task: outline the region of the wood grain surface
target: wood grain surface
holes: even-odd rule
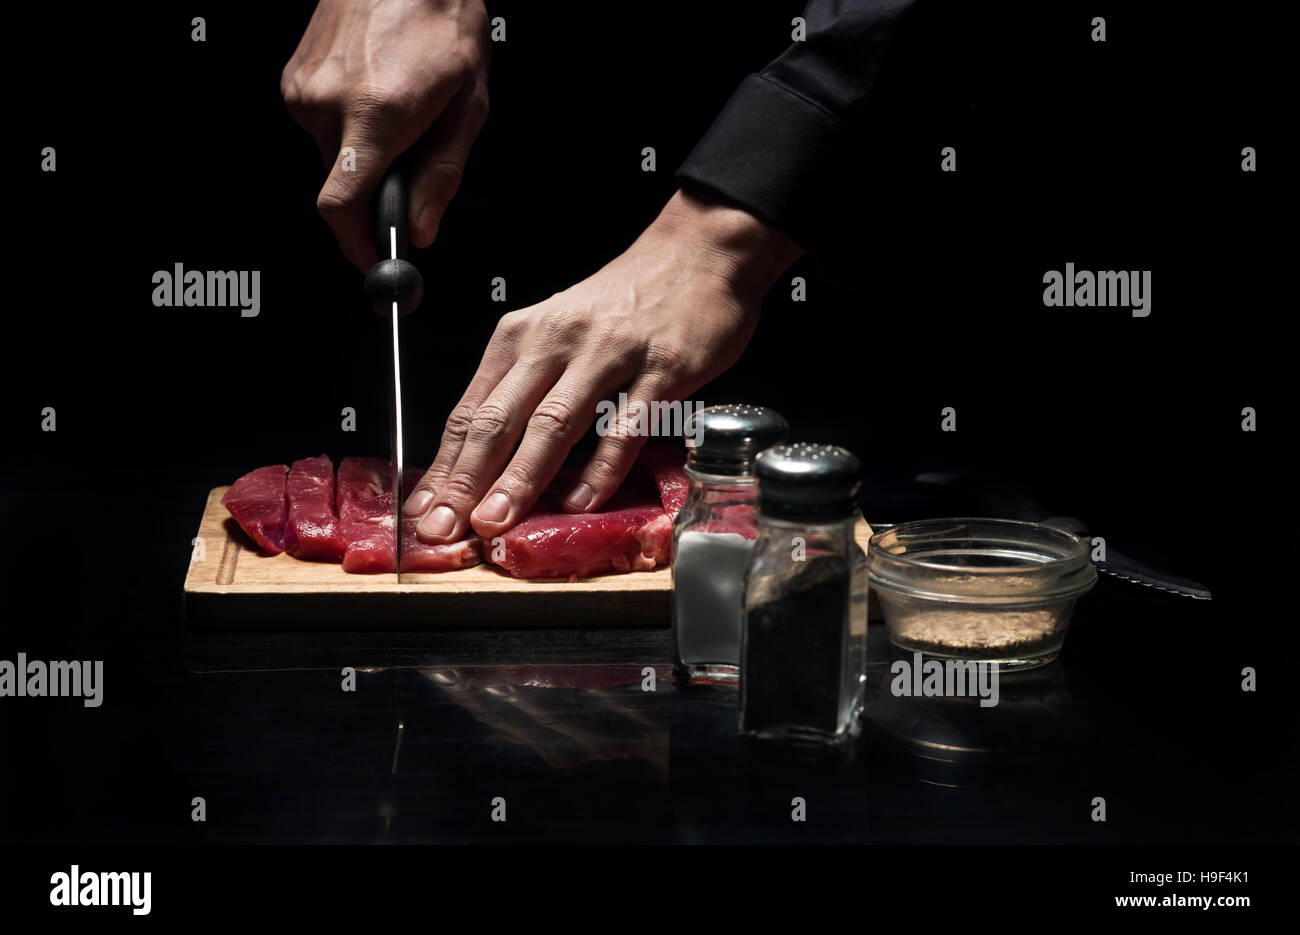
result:
[[[186,624],[193,629],[366,629],[459,627],[618,626],[669,625],[671,576],[667,566],[648,572],[603,575],[572,582],[553,579],[516,579],[488,564],[447,572],[361,575],[345,573],[340,564],[302,561],[286,554],[264,556],[239,527],[221,501],[228,487],[217,487],[209,493],[197,535],[203,541],[202,556],[191,561],[184,587]],[[862,521],[855,534],[864,550],[872,530]]]

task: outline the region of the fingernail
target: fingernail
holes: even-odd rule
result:
[[[420,515],[426,510],[433,497],[433,493],[426,489],[415,491],[408,499],[404,507],[404,513],[407,515]]]
[[[441,537],[449,535],[455,526],[456,518],[454,513],[449,507],[440,506],[421,521],[417,531],[432,537]]]
[[[499,491],[494,493],[479,505],[475,511],[475,515],[481,520],[490,523],[498,523],[504,521],[509,513],[510,503],[508,496],[504,493]]]
[[[565,499],[565,505],[572,508],[577,511],[585,511],[590,505],[594,498],[594,491],[586,482],[581,483],[570,492]]]

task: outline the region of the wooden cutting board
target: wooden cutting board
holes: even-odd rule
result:
[[[474,628],[668,626],[670,621],[671,574],[667,567],[648,572],[603,575],[574,582],[550,579],[516,579],[487,564],[449,572],[363,575],[345,573],[339,564],[300,561],[286,554],[264,556],[238,526],[220,500],[229,487],[217,487],[209,493],[197,535],[202,548],[196,544],[184,587],[186,623],[195,630],[382,629],[458,627]],[[860,522],[855,536],[864,550],[872,532],[865,522]]]

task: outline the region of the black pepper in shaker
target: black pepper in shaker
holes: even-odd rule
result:
[[[830,746],[846,753],[858,731],[865,676],[866,600],[866,557],[855,541],[861,468],[859,459],[841,447],[820,444],[796,443],[768,448],[756,458],[758,538],[746,573],[741,655],[740,730],[745,739]]]

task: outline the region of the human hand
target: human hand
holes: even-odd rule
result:
[[[476,533],[489,538],[509,528],[528,511],[596,417],[597,404],[626,389],[630,405],[680,400],[723,372],[739,358],[754,331],[763,297],[774,281],[802,252],[787,236],[744,211],[713,198],[679,191],[634,244],[594,275],[540,303],[502,316],[470,385],[447,421],[436,460],[404,505],[405,514],[422,516],[416,533],[431,544],[458,540],[471,524]],[[565,510],[587,513],[599,507],[620,486],[646,439],[626,431],[606,432],[565,498]]]
[[[488,107],[487,79],[489,55],[487,16],[482,0],[321,0],[294,54],[282,72],[281,91],[290,113],[314,138],[330,171],[316,204],[350,262],[366,271],[378,260],[373,243],[372,199],[379,182],[393,161],[414,146],[410,167],[409,240],[417,248],[432,244],[445,210],[459,186],[469,151],[486,118]],[[344,158],[350,146],[355,159]]]

